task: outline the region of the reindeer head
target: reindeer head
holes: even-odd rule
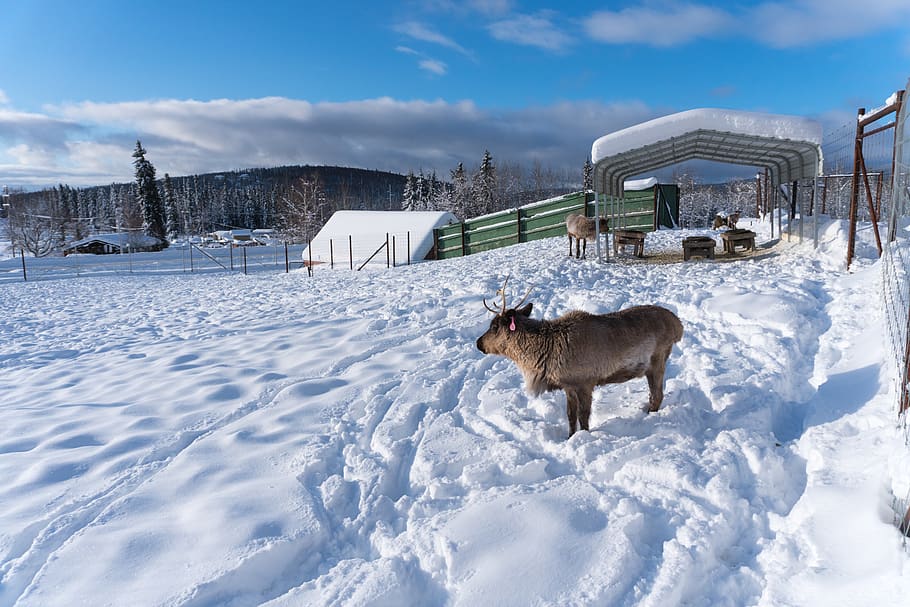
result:
[[[504,354],[508,343],[513,338],[515,333],[521,330],[522,319],[530,316],[533,307],[531,303],[521,306],[530,294],[531,288],[518,304],[512,308],[508,308],[507,303],[506,287],[509,278],[507,277],[503,285],[497,292],[502,298],[500,309],[494,309],[484,300],[484,306],[495,315],[488,329],[476,342],[477,348],[485,354]]]

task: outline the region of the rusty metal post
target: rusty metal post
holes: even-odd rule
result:
[[[854,256],[857,224],[858,204],[858,196],[860,169],[860,163],[862,155],[862,147],[864,124],[862,119],[865,114],[865,108],[859,108],[857,118],[856,132],[854,146],[854,161],[849,216],[849,226],[846,261],[846,268],[849,269]]]
[[[878,217],[874,206],[866,167],[862,153],[862,148],[860,148],[860,162],[867,200],[869,207],[870,216],[876,241],[879,257],[882,255],[882,246],[878,226]]]

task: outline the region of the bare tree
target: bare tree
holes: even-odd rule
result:
[[[9,238],[14,248],[18,247],[22,250],[27,251],[35,257],[44,257],[51,253],[58,245],[59,231],[59,225],[52,214],[54,206],[51,191],[45,189],[42,196],[29,196],[22,194],[10,196],[9,220],[8,224]]]
[[[311,175],[299,178],[279,200],[280,208],[279,212],[287,237],[293,241],[309,241],[314,237],[316,232],[323,223],[326,203],[326,194],[319,176]]]

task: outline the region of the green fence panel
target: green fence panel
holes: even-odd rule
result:
[[[592,193],[577,192],[560,197],[468,220],[462,224],[451,225],[436,229],[437,259],[444,259],[461,256],[529,241],[566,235],[565,216],[574,213],[582,213],[591,218],[596,213]],[[615,226],[650,231],[655,230],[655,189],[625,193],[623,200],[607,204],[604,214],[622,213]],[[678,195],[667,201],[669,208],[676,213],[678,222]],[[679,191],[673,186],[673,192],[662,190],[661,194],[674,194]],[[661,215],[661,226],[666,219]]]

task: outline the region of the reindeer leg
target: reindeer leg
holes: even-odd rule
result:
[[[578,397],[574,390],[566,390],[567,413],[569,424],[569,436],[571,437],[576,431],[577,423],[578,401]]]
[[[583,244],[583,246],[581,258],[586,258],[586,247],[587,239],[584,239]]]
[[[581,429],[589,432],[589,420],[591,412],[592,402],[592,392],[593,388],[586,387],[577,391],[578,399],[578,415]]]
[[[654,412],[658,411],[663,399],[663,386],[666,363],[670,353],[669,349],[665,352],[658,352],[653,355],[651,359],[651,366],[646,372],[646,377],[648,382],[650,395],[648,412]]]
[[[568,235],[569,247],[569,255],[571,258],[572,254],[572,236],[570,235]]]

